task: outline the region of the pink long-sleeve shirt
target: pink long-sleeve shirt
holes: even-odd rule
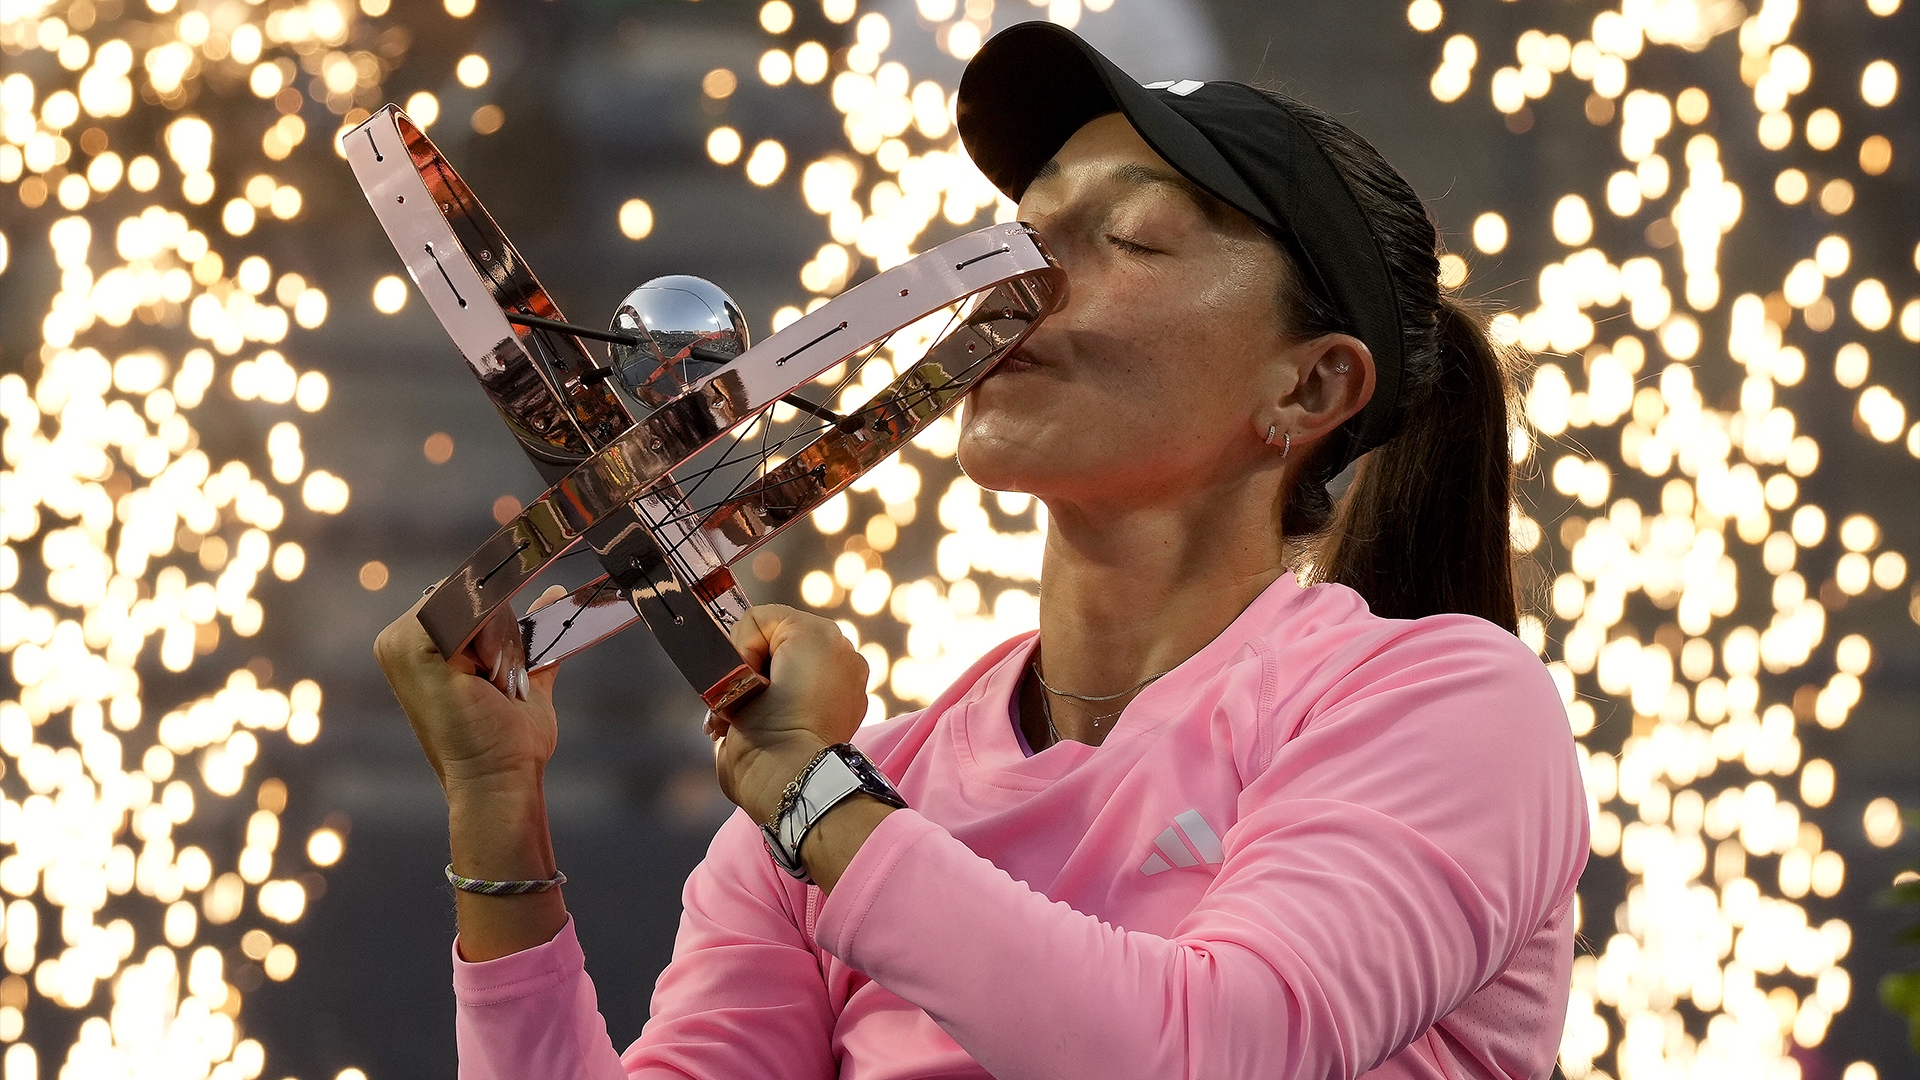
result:
[[[774,867],[753,824],[736,812],[687,881],[675,955],[655,986],[651,1019],[623,1056],[613,1049],[570,922],[552,942],[486,963],[454,959],[462,1078],[847,1078],[1387,1078],[1544,1077],[1550,1070],[1562,1030],[1571,960],[1574,888],[1587,854],[1587,800],[1560,696],[1540,661],[1511,635],[1469,616],[1379,619],[1346,587],[1303,587],[1284,574],[1211,644],[1139,694],[1100,747],[1068,741],[1028,755],[1009,715],[1034,638],[1026,634],[993,649],[927,709],[863,729],[853,740],[891,777],[912,808],[889,814],[862,846],[828,898]]]

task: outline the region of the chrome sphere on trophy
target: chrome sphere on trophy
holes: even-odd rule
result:
[[[689,275],[670,275],[654,278],[629,293],[616,310],[610,328],[616,334],[632,336],[632,343],[610,343],[613,366],[624,387],[642,401],[657,405],[688,390],[701,379],[736,359],[751,346],[745,315],[728,294],[710,281]]]
[[[549,488],[434,589],[418,616],[443,655],[472,652],[506,693],[524,694],[527,675],[642,619],[709,708],[724,709],[767,685],[731,644],[727,629],[750,607],[729,568],[893,453],[951,407],[1064,300],[1066,278],[1029,226],[1013,221],[963,234],[863,281],[753,345],[741,307],[710,281],[682,275],[655,278],[627,295],[605,331],[569,323],[485,209],[420,128],[390,105],[347,134],[342,147],[370,204],[425,299]],[[568,551],[584,543],[605,572],[595,580],[517,615],[510,600]],[[595,358],[588,341],[606,343],[606,361]]]

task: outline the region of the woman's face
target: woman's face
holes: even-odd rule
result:
[[[1297,453],[1304,436],[1283,405],[1323,350],[1306,349],[1284,335],[1277,302],[1282,264],[1276,248],[1246,217],[1195,189],[1146,145],[1123,116],[1114,112],[1081,127],[1030,185],[1019,205],[1019,218],[1034,225],[1069,276],[1069,300],[970,395],[958,457],[966,472],[985,488],[1024,491],[1088,509],[1152,505],[1262,475],[1277,486],[1279,451],[1261,442],[1269,423],[1292,433]]]

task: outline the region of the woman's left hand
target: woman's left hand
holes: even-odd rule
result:
[[[755,605],[733,628],[731,637],[747,663],[768,674],[770,686],[753,700],[724,714],[709,714],[707,732],[715,741],[716,771],[722,792],[759,824],[771,820],[783,790],[821,748],[850,740],[866,714],[868,663],[831,620],[781,605]]]

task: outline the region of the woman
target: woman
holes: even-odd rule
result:
[[[1585,798],[1560,698],[1541,664],[1512,634],[1506,375],[1478,325],[1439,293],[1435,232],[1416,196],[1367,144],[1320,112],[1236,83],[1137,85],[1068,31],[1037,22],[1014,27],[987,44],[963,78],[958,116],[970,153],[1040,231],[1069,274],[1070,298],[969,400],[958,457],[983,487],[1033,492],[1049,509],[1039,630],[996,647],[924,711],[861,729],[865,664],[825,619],[766,605],[736,629],[743,651],[770,664],[771,689],[734,715],[710,719],[721,788],[740,807],[687,882],[679,938],[640,1039],[618,1058],[597,1013],[545,828],[539,778],[556,739],[548,675],[524,703],[497,694],[465,657],[443,663],[409,613],[383,632],[377,651],[448,794],[460,932],[454,955],[463,1077],[1539,1077],[1551,1070],[1565,1010],[1576,883],[1586,852]],[[783,789],[849,739],[895,784],[907,808],[890,805],[884,780],[817,813],[784,874],[757,824],[797,819]],[[1337,513],[1326,484],[1371,449]],[[1304,556],[1324,583],[1304,588],[1286,568]],[[534,891],[487,896],[488,881]]]

